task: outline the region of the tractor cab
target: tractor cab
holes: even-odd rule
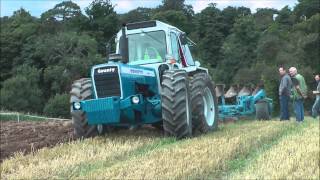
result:
[[[130,23],[123,27],[122,30],[117,33],[116,42],[117,46],[116,51],[117,54],[121,54],[127,63],[131,65],[142,65],[160,63],[164,63],[169,60],[173,60],[179,64],[183,67],[194,66],[195,63],[188,47],[194,43],[186,37],[185,33],[177,28],[162,22],[158,21],[145,21],[147,22]],[[124,55],[125,53],[126,49],[128,54]],[[121,39],[125,36],[126,40]],[[123,47],[127,46],[127,48]]]

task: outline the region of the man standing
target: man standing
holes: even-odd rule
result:
[[[289,73],[292,78],[292,82],[293,86],[292,91],[292,98],[293,100],[296,117],[296,121],[299,122],[303,122],[304,118],[304,112],[303,101],[307,96],[307,87],[303,76],[297,73],[297,69],[295,67],[291,67],[289,70]]]
[[[279,69],[279,73],[281,77],[281,79],[279,87],[279,91],[280,107],[280,121],[284,120],[288,120],[290,119],[289,110],[289,106],[288,108],[290,98],[292,83],[290,76],[286,73],[286,71],[284,67],[280,67]]]
[[[315,78],[317,85],[317,89],[316,91],[312,91],[314,92],[312,93],[316,95],[316,99],[313,105],[312,110],[312,115],[315,119],[318,116],[320,116],[320,76],[318,73],[316,76],[315,74]]]

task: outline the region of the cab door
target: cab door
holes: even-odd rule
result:
[[[185,62],[185,66],[195,66],[195,63],[192,56],[187,42],[188,42],[186,35],[184,33],[180,33],[179,38],[181,53],[183,55]]]
[[[174,32],[172,32],[170,33],[171,45],[171,53],[178,63],[183,65],[183,67],[194,66],[195,64],[189,48],[187,42],[185,35],[181,35],[177,36],[178,35]]]

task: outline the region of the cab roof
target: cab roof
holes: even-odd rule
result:
[[[131,23],[126,24],[125,29],[126,27],[126,34],[130,34],[141,33],[142,31],[142,30],[146,32],[153,31],[162,30],[166,32],[175,31],[178,33],[184,33],[181,30],[173,26],[163,22],[157,20],[154,20],[150,21],[146,21]],[[117,34],[118,37],[120,37],[122,32],[121,33],[121,29]]]

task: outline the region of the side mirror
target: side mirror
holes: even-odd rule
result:
[[[201,65],[202,64],[198,61],[195,61],[195,65],[196,67],[200,67]]]
[[[180,37],[180,40],[182,45],[186,45],[187,43],[187,38],[185,33],[181,33],[179,39]]]

